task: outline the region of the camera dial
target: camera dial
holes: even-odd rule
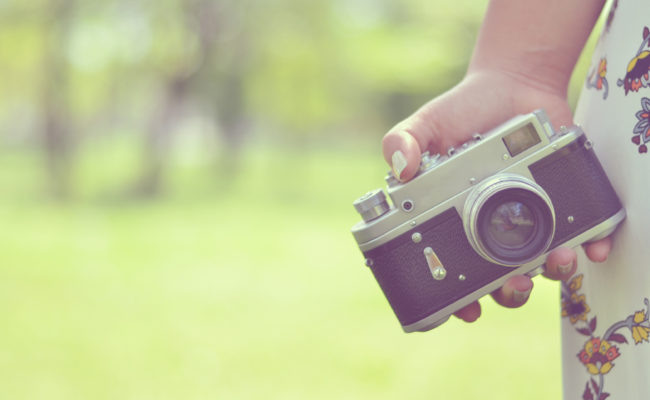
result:
[[[463,215],[463,224],[468,240],[475,251],[490,262],[506,266],[519,266],[531,261],[546,252],[552,241],[555,229],[555,218],[554,209],[549,197],[541,187],[532,181],[522,176],[514,174],[500,174],[479,183],[466,199]]]
[[[369,222],[381,216],[390,210],[390,207],[387,202],[386,197],[382,189],[376,189],[369,192],[357,199],[353,204],[355,208],[365,222]]]

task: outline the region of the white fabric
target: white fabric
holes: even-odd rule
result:
[[[581,253],[578,262],[578,271],[573,280],[563,285],[563,311],[562,324],[563,346],[563,382],[565,399],[625,400],[650,399],[650,344],[647,339],[650,326],[647,301],[650,297],[650,263],[647,259],[650,248],[650,153],[642,153],[644,140],[649,140],[645,146],[650,147],[650,136],[635,134],[635,128],[647,131],[650,127],[640,121],[646,119],[643,103],[650,114],[650,87],[645,87],[648,78],[636,72],[643,69],[647,75],[650,52],[646,60],[644,51],[650,51],[648,40],[644,40],[644,27],[650,27],[650,0],[622,0],[614,2],[594,54],[587,79],[574,117],[594,143],[594,149],[627,211],[627,219],[615,234],[613,250],[605,263],[593,264]],[[629,89],[626,95],[624,83],[626,75],[635,79],[636,90]],[[632,74],[628,74],[628,67],[635,66]],[[632,140],[636,135],[638,144]]]

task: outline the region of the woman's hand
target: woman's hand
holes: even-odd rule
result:
[[[572,125],[572,114],[564,93],[559,93],[552,88],[537,83],[523,75],[492,70],[469,73],[464,80],[451,90],[426,104],[412,115],[392,128],[385,136],[382,144],[384,157],[398,179],[404,182],[413,178],[419,167],[421,154],[426,151],[444,154],[449,147],[457,146],[470,139],[474,133],[485,132],[516,115],[528,113],[539,108],[545,109],[555,127]],[[534,284],[529,276],[511,277],[500,289],[491,294],[500,305],[511,308],[519,307],[527,301]],[[573,275],[576,269],[576,251],[568,248],[557,248],[547,256],[545,276],[555,280],[565,280]],[[607,258],[611,245],[611,240],[607,238],[585,246],[587,256],[594,261],[603,261]],[[456,316],[468,322],[476,320],[481,314],[479,302],[475,302],[456,312]]]

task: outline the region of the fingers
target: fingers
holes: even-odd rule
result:
[[[516,276],[511,278],[499,289],[493,292],[492,296],[497,303],[505,307],[512,308],[516,308],[525,304],[529,297],[533,288],[533,283],[531,278],[524,275]]]
[[[512,308],[516,308],[525,304],[529,297],[533,287],[533,282],[528,276],[521,276],[512,277],[502,287],[491,294],[497,303],[505,307]],[[474,302],[453,314],[466,322],[472,322],[479,318],[481,314],[480,303]]]
[[[480,317],[481,313],[481,309],[480,305],[478,301],[476,301],[461,309],[454,313],[455,316],[467,322],[473,322]]]
[[[382,145],[384,158],[393,169],[393,173],[400,181],[405,182],[412,178],[417,172],[420,164],[421,154],[426,151],[439,152],[442,145],[449,145],[457,140],[451,137],[462,130],[455,124],[450,124],[446,122],[449,118],[446,112],[452,102],[448,101],[447,96],[443,95],[438,98],[426,104],[412,115],[392,128],[384,137]],[[440,141],[444,138],[443,143]]]
[[[607,238],[583,245],[586,254],[589,259],[594,262],[604,262],[608,257],[610,251],[612,247],[612,242],[611,237],[607,237]]]
[[[485,81],[475,80],[469,83],[462,83],[426,104],[406,119],[395,126],[384,136],[383,145],[384,158],[393,169],[395,176],[403,182],[407,181],[415,175],[419,167],[421,153],[426,151],[437,152],[445,152],[449,147],[465,141],[470,138],[473,133],[483,132],[503,121],[514,113],[503,107],[495,106],[500,102],[475,86],[485,85]],[[486,108],[483,100],[476,98],[477,92],[490,99],[490,107]],[[471,117],[467,116],[467,110],[472,110]]]
[[[577,266],[577,254],[573,249],[567,248],[558,248],[549,253],[546,262],[546,272],[542,275],[554,280],[567,280],[575,273]]]
[[[533,282],[528,276],[515,276],[508,280],[503,287],[492,293],[493,298],[501,305],[505,307],[512,308],[520,307],[527,302],[533,287]],[[479,318],[481,314],[481,306],[477,300],[453,314],[466,322],[473,322]]]
[[[412,134],[404,130],[390,131],[384,138],[382,144],[384,157],[388,164],[392,167],[393,173],[400,181],[406,181],[412,178],[416,173],[420,164],[421,152],[421,148],[418,142]]]
[[[530,277],[523,275],[510,278],[501,288],[492,293],[492,296],[497,303],[508,308],[516,308],[524,305],[527,301],[533,289],[533,283]],[[474,302],[454,313],[455,316],[467,322],[473,322],[481,316],[481,308],[479,302]]]
[[[524,275],[511,277],[501,288],[493,292],[492,296],[496,302],[502,306],[510,308],[516,308],[524,305],[527,301],[533,289],[533,282],[531,278]],[[577,254],[573,249],[567,248],[559,248],[552,251],[548,256],[546,262],[546,269],[544,276],[554,280],[568,280],[575,272],[577,268]],[[610,237],[598,241],[584,245],[586,253],[589,259],[595,262],[601,262],[606,260],[613,244]],[[479,318],[481,314],[481,309],[478,302],[474,302],[453,314],[466,322],[472,322]]]
[[[552,251],[548,256],[546,262],[546,271],[543,275],[554,280],[567,280],[574,274],[577,268],[577,254],[573,249],[565,248],[559,248]],[[594,262],[604,262],[608,256],[612,246],[611,236],[607,238],[583,245],[586,254],[589,259]]]

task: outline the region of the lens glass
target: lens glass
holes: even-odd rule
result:
[[[527,244],[530,240],[535,230],[535,220],[533,214],[529,208],[521,202],[515,201],[509,201],[496,207],[490,216],[489,221],[488,232],[493,239],[502,246],[506,248],[518,248]]]
[[[539,195],[531,190],[519,188],[506,188],[494,194],[482,204],[481,208],[476,218],[477,238],[488,258],[504,265],[521,265],[541,255],[550,245],[554,232],[554,219],[550,204]]]

